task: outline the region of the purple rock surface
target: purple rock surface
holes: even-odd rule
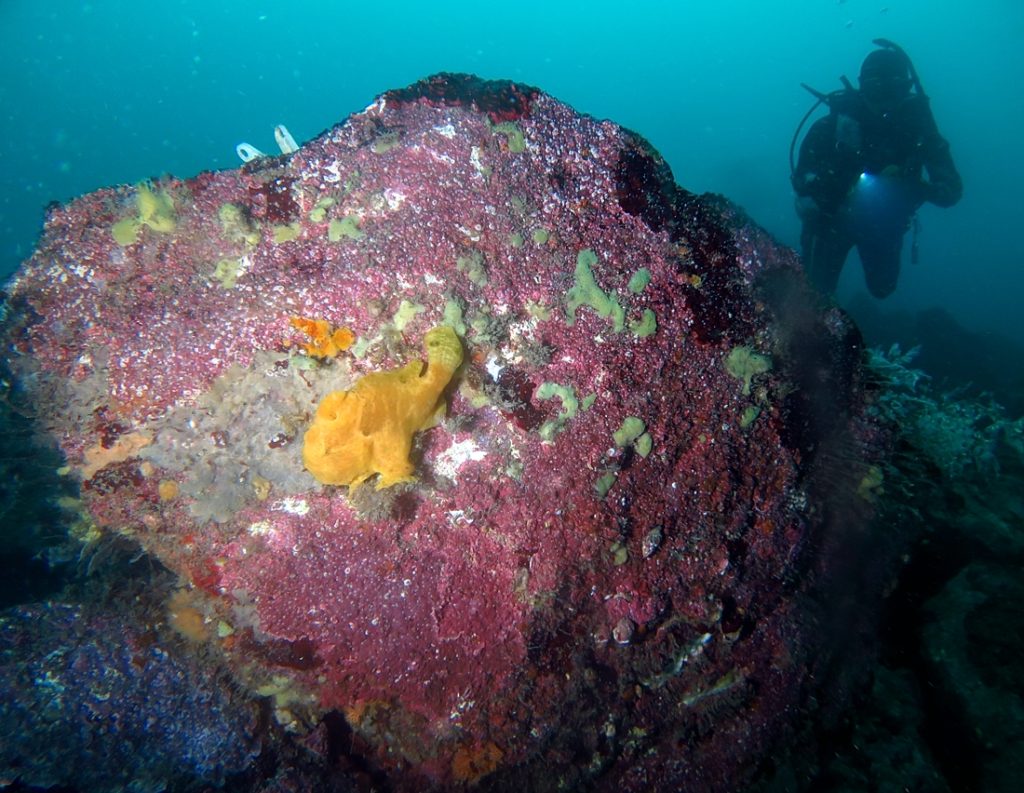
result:
[[[186,581],[210,650],[222,655],[242,686],[272,699],[278,721],[297,732],[312,730],[328,713],[344,713],[357,751],[398,791],[470,783],[497,788],[725,791],[743,783],[788,730],[836,660],[825,594],[845,603],[862,577],[844,559],[874,570],[862,529],[871,512],[879,434],[869,420],[857,332],[838,310],[816,308],[796,258],[721,197],[687,194],[645,140],[611,122],[594,120],[528,86],[443,74],[389,94],[289,155],[257,160],[237,170],[98,191],[51,211],[38,249],[12,281],[3,333],[7,360],[81,486],[82,509],[101,531],[128,534]],[[466,356],[447,391],[447,419],[412,438],[416,482],[380,489],[323,486],[302,467],[303,436],[321,399],[366,375],[420,360],[426,331],[443,324],[456,329]],[[295,319],[324,322],[355,342],[330,354],[296,327]]]

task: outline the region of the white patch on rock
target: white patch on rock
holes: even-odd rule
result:
[[[504,367],[504,366],[500,359],[497,356],[491,355],[485,360],[485,368],[493,380],[497,381],[500,374]]]
[[[473,167],[479,175],[484,176],[486,175],[488,171],[481,158],[481,149],[477,146],[473,146],[471,149],[471,153],[470,160]]]
[[[248,533],[253,536],[273,536],[276,532],[274,526],[268,521],[263,520],[252,523],[248,528]]]
[[[329,183],[337,183],[341,181],[340,164],[336,161],[328,165],[324,170],[327,172],[322,177],[324,182]]]
[[[457,479],[457,473],[466,462],[483,460],[486,456],[486,452],[481,449],[471,438],[465,440],[452,443],[446,450],[438,455],[434,462],[436,472],[453,481]]]
[[[396,190],[389,189],[384,190],[384,198],[387,204],[388,208],[392,211],[399,209],[406,199],[406,195]]]
[[[271,508],[277,511],[282,511],[291,514],[302,516],[308,513],[310,508],[307,502],[303,499],[287,497],[275,503]]]

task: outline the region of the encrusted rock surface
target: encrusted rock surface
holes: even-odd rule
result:
[[[15,780],[42,789],[60,785],[64,789],[99,791],[191,790],[223,783],[228,775],[245,770],[259,751],[259,710],[236,691],[222,673],[218,676],[175,646],[159,640],[139,622],[110,614],[84,612],[78,606],[42,604],[0,611],[0,764],[6,786]]]
[[[250,690],[271,698],[279,721],[302,734],[330,712],[342,713],[352,731],[346,748],[398,791],[474,782],[493,789],[730,790],[745,780],[827,678],[838,636],[858,631],[821,605],[837,593],[852,596],[862,570],[834,569],[840,557],[874,565],[858,544],[878,476],[866,456],[876,440],[865,409],[857,332],[838,311],[814,308],[795,257],[720,197],[687,194],[646,141],[612,123],[592,119],[527,86],[443,74],[383,97],[291,155],[257,161],[237,170],[98,191],[51,211],[38,250],[11,282],[3,336],[7,365],[81,486],[82,509],[101,531],[126,533],[182,577],[212,647]],[[449,388],[447,419],[414,437],[415,482],[381,490],[323,486],[302,468],[303,435],[321,398],[363,376],[420,359],[425,332],[444,323],[456,329],[466,357]],[[349,349],[322,358],[294,320],[324,320],[356,337]]]

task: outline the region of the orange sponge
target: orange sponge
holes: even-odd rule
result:
[[[311,342],[303,345],[308,356],[323,358],[332,357],[349,348],[355,339],[353,332],[347,326],[335,329],[325,320],[316,320],[299,317],[293,317],[289,320],[292,326],[304,332],[310,338]]]
[[[441,395],[464,357],[460,339],[450,327],[440,326],[429,331],[424,338],[427,362],[415,361],[397,369],[369,374],[360,379],[351,390],[331,392],[321,401],[312,424],[305,434],[303,452],[304,466],[323,484],[357,486],[375,474],[380,474],[376,487],[380,489],[400,482],[413,481],[413,466],[409,458],[413,435],[417,432],[435,426],[444,415],[446,407]]]

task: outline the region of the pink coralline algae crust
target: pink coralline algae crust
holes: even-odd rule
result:
[[[333,710],[345,714],[355,751],[398,791],[464,784],[619,790],[730,790],[743,781],[788,729],[830,660],[815,596],[845,577],[831,573],[853,529],[869,512],[867,449],[873,444],[855,330],[839,312],[820,313],[807,294],[797,259],[721,198],[685,193],[646,141],[614,124],[583,116],[532,87],[441,75],[391,93],[290,155],[150,187],[174,200],[173,231],[141,225],[135,242],[114,240],[113,224],[139,213],[136,187],[101,190],[51,210],[39,248],[12,281],[3,333],[8,362],[82,485],[82,509],[100,529],[129,534],[197,591],[215,646],[246,687],[271,698],[279,721],[301,734]],[[301,468],[302,436],[321,397],[365,375],[421,358],[424,333],[447,322],[463,340],[467,359],[452,383],[446,421],[415,438],[416,483],[381,491],[322,486]],[[325,319],[357,336],[352,349],[326,362],[307,357],[290,319]]]

